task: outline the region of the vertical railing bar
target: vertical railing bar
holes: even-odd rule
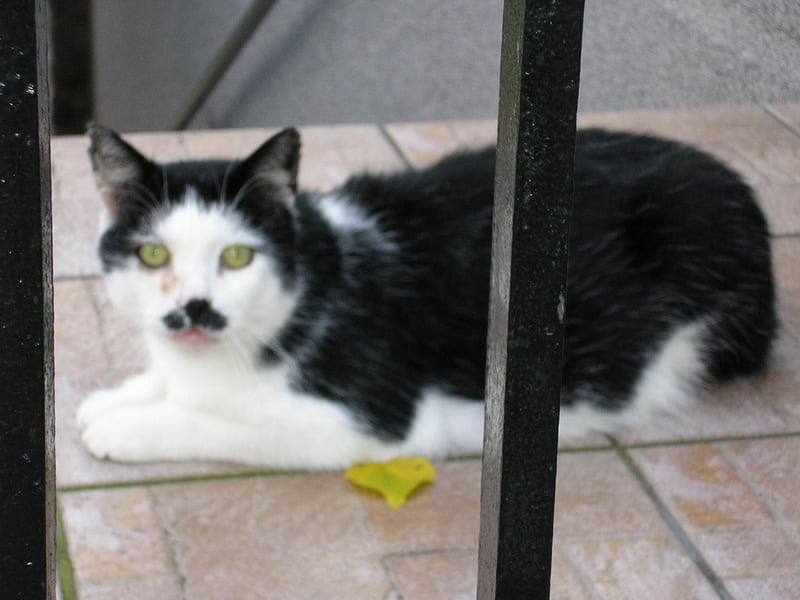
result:
[[[583,10],[583,0],[505,0],[504,13],[493,240],[491,298],[487,361],[487,406],[482,485],[478,596],[482,600],[493,598],[548,598],[550,585],[563,330],[565,307],[568,245]]]
[[[46,0],[4,0],[0,5],[0,189],[0,597],[26,600],[55,597],[55,479],[53,398],[53,338],[49,125],[45,12]]]

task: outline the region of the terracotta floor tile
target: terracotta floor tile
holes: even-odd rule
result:
[[[55,324],[54,330],[55,352],[55,387],[57,480],[59,487],[72,480],[82,465],[81,456],[85,456],[85,451],[79,445],[79,436],[75,421],[75,412],[80,401],[92,391],[108,383],[109,363],[106,350],[99,333],[99,318],[92,303],[87,282],[79,281],[56,281],[54,286]]]
[[[580,127],[599,126],[615,129],[647,132],[691,143],[701,142],[727,142],[733,140],[747,140],[757,136],[764,139],[783,140],[791,140],[792,136],[789,131],[758,105],[743,105],[696,107],[664,110],[640,110],[584,114],[579,114],[578,123]]]
[[[800,290],[790,290],[778,288],[778,302],[779,312],[783,322],[783,328],[781,332],[796,340],[800,340]],[[789,348],[788,351],[784,350],[782,354],[789,354],[795,356],[800,355],[796,348]]]
[[[586,575],[582,574],[572,566],[567,556],[556,540],[553,550],[551,573],[551,588],[550,592],[551,600],[588,600],[592,598],[591,591]]]
[[[800,573],[800,550],[795,543],[791,543],[787,530],[774,524],[764,524],[733,529],[710,530],[696,533],[694,538],[698,547],[716,574],[723,578],[760,576],[790,572]]]
[[[330,135],[319,129],[303,129],[301,133],[303,145],[300,166],[299,179],[300,187],[326,192],[341,184],[352,174],[347,162],[340,152],[338,145]]]
[[[716,593],[691,560],[670,536],[646,536],[645,537],[589,539],[575,540],[561,543],[564,551],[585,576],[589,579],[597,597],[610,599],[651,600],[671,600],[680,598],[717,599]]]
[[[800,437],[781,438],[727,443],[719,446],[728,458],[747,478],[748,483],[756,491],[758,495],[780,518],[800,526],[800,457]]]
[[[146,488],[133,488],[61,494],[59,499],[75,581],[79,594],[85,588],[100,584],[107,586],[124,586],[134,591],[140,582],[145,585],[152,579],[171,581],[174,588],[176,585],[168,543],[154,510],[152,497]]]
[[[455,137],[462,147],[476,148],[496,144],[497,132],[497,119],[473,119],[471,120],[465,120],[451,121],[448,123]]]
[[[370,526],[381,554],[392,554],[439,550],[467,550],[477,548],[479,522],[481,465],[479,460],[466,460],[437,464],[437,482],[421,489],[404,505],[394,512],[377,494],[359,491],[359,496],[368,516]]]
[[[304,135],[313,136],[320,144],[325,143],[333,147],[345,165],[348,176],[366,171],[375,173],[388,172],[393,172],[404,168],[404,163],[386,139],[378,127],[373,125],[341,125],[337,126],[309,127],[303,129]]]
[[[800,575],[790,575],[759,578],[746,578],[729,580],[726,585],[737,600],[787,600],[800,597]]]
[[[407,600],[445,600],[474,599],[477,587],[477,551],[446,551],[400,556],[390,556],[384,559],[384,564],[389,571],[398,593]]]
[[[189,158],[183,139],[183,134],[177,134],[173,132],[146,132],[144,133],[138,133],[122,134],[125,139],[147,158],[159,162],[168,162],[184,160]]]
[[[776,342],[775,349],[768,370],[753,379],[754,386],[762,403],[779,411],[783,420],[787,425],[787,431],[796,432],[800,431],[800,397],[797,392],[800,387],[800,338],[791,330],[800,331],[796,326],[800,324],[800,292],[793,292],[790,298],[783,297],[781,301],[782,317],[786,324]]]
[[[181,133],[182,144],[188,159],[193,160],[216,159],[239,159],[247,156],[254,151],[270,137],[280,130],[276,128],[244,128],[235,130],[229,129],[199,130],[185,131]]]
[[[145,347],[140,331],[131,320],[122,314],[111,304],[103,280],[88,282],[88,290],[91,297],[91,301],[97,308],[99,316],[99,334],[108,356],[109,366],[109,385],[116,385],[120,383],[126,378],[143,370],[147,364]]]
[[[426,122],[424,123],[413,123],[391,124],[386,126],[386,130],[409,161],[417,168],[431,164],[446,155],[457,150],[463,146],[462,142],[456,136],[446,122]]]
[[[97,193],[87,154],[88,140],[83,137],[55,137],[51,142],[52,169],[51,173],[53,200],[52,204],[54,277],[58,278],[67,276],[90,275],[99,275],[99,264],[96,257],[95,244],[98,231],[98,218],[101,212],[101,201]]]
[[[756,435],[787,432],[790,428],[785,419],[779,398],[761,392],[759,382],[768,383],[771,373],[766,373],[762,381],[750,379],[715,385],[706,393],[700,393],[694,406],[685,407],[675,414],[658,416],[651,422],[642,426],[625,430],[615,437],[624,445],[657,442],[714,438],[741,435]]]
[[[95,379],[108,370],[109,366],[105,348],[99,334],[99,316],[92,301],[90,284],[82,280],[56,281],[54,285],[54,334],[55,368],[57,375],[67,375],[77,378]]]
[[[770,523],[772,517],[759,499],[726,461],[715,446],[706,443],[688,446],[666,447],[632,450],[631,454],[671,511],[685,527],[698,530]]]
[[[769,174],[760,169],[743,150],[737,146],[737,142],[709,141],[700,140],[692,144],[700,149],[712,155],[737,173],[752,187],[765,186],[772,184]]]
[[[383,138],[376,126],[353,125],[326,127],[301,127],[301,151],[299,183],[302,188],[320,191],[326,191],[342,182],[353,173],[364,170],[383,171],[392,171],[401,167],[402,163],[391,147]],[[193,159],[212,158],[244,158],[275,133],[278,129],[244,129],[188,132],[183,134],[187,150]]]
[[[759,171],[767,177],[770,182],[781,183],[800,182],[800,144],[797,137],[779,136],[775,138],[766,137],[761,131],[757,134],[749,139],[738,140],[728,143]]]
[[[184,597],[174,577],[161,575],[152,575],[147,577],[133,578],[117,581],[90,583],[81,586],[79,590],[79,600],[183,600]]]
[[[800,184],[794,182],[790,183],[765,182],[755,184],[755,191],[760,200],[760,204],[769,222],[770,230],[773,235],[800,234]]]
[[[769,108],[773,111],[783,120],[796,130],[800,131],[800,102],[790,102],[786,103],[770,104]]]
[[[800,290],[800,238],[781,238],[773,240],[772,246],[773,252],[773,265],[774,273],[777,283],[784,292]]]
[[[602,434],[590,433],[572,438],[564,438],[559,441],[559,450],[572,450],[596,448],[606,447],[610,446],[611,442],[607,436]]]
[[[561,454],[558,461],[555,516],[555,535],[561,541],[574,537],[594,537],[608,535],[639,535],[652,534],[665,535],[667,530],[651,503],[629,471],[614,452],[597,451],[589,453]]]
[[[340,474],[308,476],[285,476],[152,487],[158,514],[169,535],[177,567],[183,580],[187,598],[383,598],[391,586],[372,543],[363,510],[356,494]]]

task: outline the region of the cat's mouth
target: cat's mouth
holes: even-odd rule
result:
[[[173,339],[190,344],[206,344],[214,341],[216,337],[201,329],[196,327],[193,327],[185,330],[170,332]]]

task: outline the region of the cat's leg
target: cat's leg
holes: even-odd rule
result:
[[[251,419],[232,419],[176,402],[165,401],[150,404],[121,406],[92,420],[82,433],[83,443],[96,458],[127,462],[148,462],[166,460],[210,460],[236,462],[278,468],[338,468],[371,458],[387,458],[385,445],[358,430],[338,409],[329,410],[322,402],[316,414],[273,414]]]
[[[130,378],[117,388],[96,391],[80,404],[76,416],[77,426],[82,430],[102,415],[123,406],[156,402],[164,399],[165,391],[165,384],[163,377],[154,370],[150,370]]]

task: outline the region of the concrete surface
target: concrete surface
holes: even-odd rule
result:
[[[395,2],[368,0],[279,0],[191,126],[197,128],[374,122],[491,117],[496,115],[502,2],[481,0],[408,0]],[[800,98],[800,2],[790,0],[587,0],[586,8],[580,109],[590,111],[790,101]],[[251,0],[195,0],[159,1],[95,0],[94,7],[97,119],[122,131],[163,129]]]

